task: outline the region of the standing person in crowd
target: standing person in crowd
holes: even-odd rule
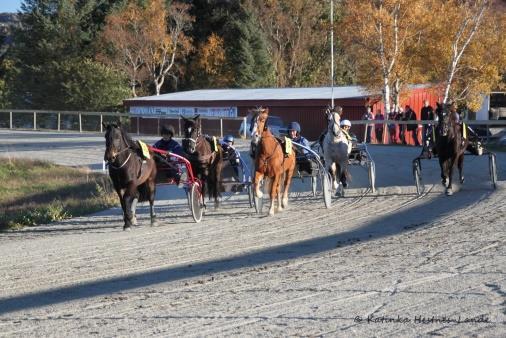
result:
[[[402,144],[406,144],[406,124],[399,124],[399,133],[400,143]],[[402,107],[399,107],[399,111],[396,119],[399,121],[406,121],[406,116],[405,112]]]
[[[392,123],[388,125],[388,127],[390,138],[390,143],[395,144],[397,143],[398,139],[397,135],[396,124]],[[390,106],[390,111],[387,117],[387,119],[393,121],[393,120],[397,120],[397,113],[395,109],[395,105]]]
[[[380,144],[383,143],[383,122],[385,119],[384,115],[380,109],[378,109],[375,116],[375,119],[378,123],[375,124],[375,130],[376,142]]]
[[[428,99],[424,100],[424,105],[421,110],[421,120],[424,121],[434,121],[434,110],[432,106],[430,106]],[[429,142],[431,135],[427,133],[432,133],[432,124],[427,124],[429,125],[424,124],[423,126],[422,141],[424,146],[428,146],[427,142]]]
[[[371,121],[373,120],[372,108],[371,106],[367,106],[367,110],[362,117],[362,120]],[[372,126],[371,124],[367,124],[365,125],[366,131],[366,139],[364,140],[366,143],[370,143],[371,141],[371,134]]]
[[[410,123],[409,125],[408,123],[406,130],[407,130],[407,134],[410,134],[414,140],[415,146],[420,146],[417,133],[418,125],[416,124]],[[409,105],[406,105],[405,110],[405,117],[406,121],[413,121],[417,120],[416,113],[411,108]]]

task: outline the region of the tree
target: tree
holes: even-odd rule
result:
[[[188,13],[190,6],[182,3],[173,2],[166,8],[164,0],[148,0],[143,3],[136,1],[130,1],[126,7],[107,17],[102,37],[105,47],[105,52],[100,54],[100,58],[124,71],[129,75],[132,94],[137,97],[136,88],[150,76],[155,89],[155,94],[159,95],[165,79],[172,70],[178,57],[183,57],[191,51],[191,38],[184,33],[191,27],[192,18]]]
[[[67,68],[69,62],[75,62],[84,58],[93,58],[93,37],[98,26],[89,24],[90,18],[100,4],[95,0],[25,0],[22,6],[21,24],[20,28],[15,30],[12,46],[5,57],[13,64],[7,73],[10,101],[16,108],[57,109],[69,109],[74,106],[66,104],[69,100],[67,91],[64,84],[72,80],[76,75],[77,68]],[[98,67],[86,79],[91,80],[95,77],[106,83],[111,83],[104,80],[104,76],[114,75],[102,68]],[[83,101],[83,105],[78,109],[89,109],[87,101]],[[104,92],[95,92],[97,100]],[[72,69],[73,72],[66,71]]]
[[[426,8],[426,2],[419,0],[359,0],[345,2],[345,14],[341,27],[345,28],[339,32],[348,54],[354,56],[358,82],[373,92],[381,92],[386,112],[390,110],[391,100],[394,95],[394,102],[398,103],[403,83],[409,83],[415,78],[420,77],[420,69],[412,67],[413,58],[417,55],[412,53],[420,43],[420,36],[428,24],[425,20],[429,17]],[[392,85],[395,89],[392,95]]]
[[[466,1],[455,0],[451,1],[439,0],[437,4],[437,10],[446,15],[435,18],[431,38],[434,42],[430,50],[433,79],[440,87],[444,103],[451,99],[463,103],[475,110],[481,106],[482,94],[488,93],[500,84],[502,75],[506,68],[506,42],[503,37],[506,31],[506,16],[503,10],[491,10],[495,5],[493,1],[486,0]]]
[[[324,5],[329,1],[299,0],[273,0],[269,1],[253,0],[250,6],[254,10],[264,32],[268,39],[267,49],[273,64],[276,80],[276,85],[281,87],[288,86],[301,86],[315,79],[308,79],[306,70],[321,50],[325,51],[325,57],[328,58],[328,34],[329,30],[328,21],[328,6]],[[325,82],[328,82],[328,68],[325,68]],[[323,64],[328,65],[329,61]],[[314,67],[309,70],[314,71]]]
[[[189,57],[190,61],[186,73],[184,87],[191,88],[207,86],[216,87],[234,87],[238,88],[268,86],[274,84],[274,74],[270,57],[267,51],[266,39],[261,28],[262,22],[259,22],[249,7],[245,5],[245,1],[194,0],[191,13],[195,18],[192,35],[194,39],[195,50]],[[208,55],[201,48],[208,48],[208,43],[213,34],[223,41],[224,58],[222,60],[224,66],[217,68],[218,72],[211,77],[221,79],[216,83],[212,82],[205,78],[206,74],[200,66],[208,61],[200,60]]]

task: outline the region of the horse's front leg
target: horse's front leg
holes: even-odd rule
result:
[[[274,215],[275,211],[275,206],[276,198],[278,197],[279,193],[280,178],[281,174],[276,174],[272,179],[270,186],[270,205],[269,214],[270,216]]]
[[[261,190],[260,182],[262,179],[264,175],[263,173],[259,171],[255,171],[254,185],[255,191],[255,195],[257,198],[261,198],[263,197],[263,193]]]
[[[441,180],[442,184],[446,189],[447,185],[447,177],[446,162],[442,160],[441,156],[439,159],[439,161],[441,172]]]
[[[283,207],[286,208],[287,208],[288,204],[288,198],[289,190],[291,183],[291,182],[293,175],[293,170],[287,170],[286,172],[285,170],[285,175],[283,191]]]
[[[452,184],[453,171],[454,161],[453,159],[450,159],[448,165],[448,185],[446,189],[446,195],[449,196],[453,195]]]
[[[133,182],[129,182],[128,186],[123,196],[125,208],[124,209],[124,221],[125,221],[123,229],[126,230],[130,230],[130,229],[133,224],[134,213],[132,211],[133,203],[135,199],[136,184]]]
[[[337,178],[336,173],[337,169],[335,164],[333,161],[330,166],[328,168],[329,173],[331,174],[332,182],[332,186],[335,192],[336,190],[337,192],[338,184],[339,184]]]
[[[463,171],[464,154],[461,154],[459,158],[458,159],[458,164],[457,162],[459,173],[460,183],[463,184],[465,180],[464,178]]]

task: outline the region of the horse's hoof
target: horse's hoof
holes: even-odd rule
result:
[[[157,220],[152,220],[151,223],[152,228],[153,227],[157,227],[159,224]]]
[[[446,189],[446,195],[449,196],[453,195],[453,193],[452,189]]]
[[[131,227],[130,226],[126,226],[126,224],[123,228],[124,231],[131,231]]]
[[[460,179],[460,183],[463,184],[465,180],[464,177],[461,177]]]
[[[270,209],[268,214],[270,215],[268,216],[273,216],[275,212],[274,209],[275,208],[272,208]]]
[[[138,222],[136,216],[134,216],[131,221],[132,225],[137,226],[138,224]]]
[[[283,198],[282,203],[283,208],[286,208],[288,205],[288,198]]]
[[[255,194],[257,198],[262,198],[263,196],[263,192],[259,191],[256,191]]]
[[[442,184],[446,189],[447,186],[446,179],[442,179],[441,184],[442,182]]]

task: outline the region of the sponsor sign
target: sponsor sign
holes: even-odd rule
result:
[[[237,107],[166,107],[144,106],[131,106],[129,113],[137,115],[143,115],[147,117],[172,116],[178,116],[180,115],[193,117],[192,116],[199,114],[203,117],[221,117],[226,118],[237,117]]]

